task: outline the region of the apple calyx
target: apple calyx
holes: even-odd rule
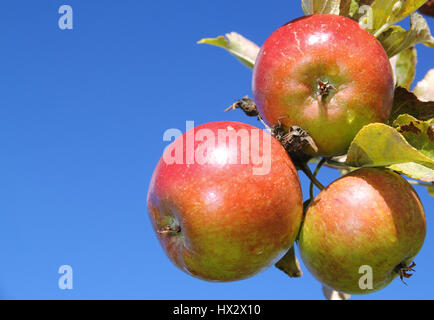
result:
[[[319,150],[318,149],[314,141],[306,131],[301,128],[297,126],[291,126],[287,133],[281,123],[279,119],[277,124],[272,127],[271,130],[272,135],[280,142],[287,152],[291,154],[295,153],[299,153],[303,149],[306,144],[309,144],[315,152]]]
[[[337,90],[336,87],[329,83],[329,81],[323,81],[320,79],[318,79],[317,82],[317,94],[318,102],[320,103],[328,96],[329,96],[331,90]]]
[[[404,278],[408,279],[412,277],[413,275],[414,274],[410,272],[416,272],[414,269],[415,265],[416,266],[415,262],[412,262],[410,266],[408,266],[404,263],[401,263],[401,264],[397,266],[397,271],[399,275],[402,282],[406,285],[408,284],[404,281]]]
[[[278,140],[291,158],[294,164],[297,169],[301,168],[311,157],[304,152],[305,147],[309,146],[315,153],[318,152],[318,148],[314,141],[307,131],[298,126],[292,126],[287,130],[285,129],[280,120],[286,117],[280,117],[277,121],[278,123],[270,127],[264,122],[258,111],[256,103],[250,97],[246,96],[225,109],[225,112],[232,110],[240,109],[248,116],[257,118],[266,128],[269,133],[277,140]],[[327,82],[321,82],[324,95],[328,95],[330,89],[335,89],[335,87]]]
[[[292,126],[286,131],[280,121],[283,117],[278,119],[278,123],[270,128],[271,130],[271,135],[277,140],[278,140],[283,147],[289,155],[293,161],[296,168],[301,168],[311,157],[304,152],[306,146],[308,146],[316,152],[319,150],[311,136],[304,130],[298,126]]]
[[[176,226],[166,225],[168,226],[164,226],[161,230],[158,231],[159,234],[166,235],[174,236],[180,234],[181,232],[181,228],[180,226]]]

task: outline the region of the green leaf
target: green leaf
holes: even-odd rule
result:
[[[417,53],[416,48],[412,47],[403,51],[396,55],[391,59],[391,63],[394,71],[396,85],[403,87],[409,90],[414,80],[416,72],[417,57]]]
[[[387,167],[392,165],[413,162],[434,170],[434,160],[418,150],[407,142],[403,135],[399,133],[396,129],[381,123],[374,123],[366,126],[361,129],[351,144],[348,153],[346,163],[351,166],[362,167]]]
[[[426,0],[374,0],[371,6],[372,10],[372,16],[370,22],[372,22],[368,29],[370,31],[376,36],[380,34],[391,26],[397,23],[405,18],[414,12],[426,2]]]
[[[319,14],[334,14],[339,15],[340,9],[340,4],[341,0],[303,0],[301,1],[303,10],[304,11],[306,15]]]
[[[303,273],[301,269],[299,261],[296,256],[294,246],[275,264],[275,265],[278,269],[282,271],[292,278],[297,278],[302,277]]]
[[[434,69],[430,69],[422,81],[418,82],[414,90],[414,94],[422,101],[434,101]]]
[[[322,285],[322,291],[325,298],[330,301],[333,300],[341,301],[348,300],[351,298],[351,295],[349,294],[334,290],[324,285]]]
[[[422,165],[416,163],[410,162],[411,163],[407,163],[392,165],[388,167],[390,169],[396,171],[405,175],[413,179],[415,179],[427,182],[433,182],[434,180],[434,170],[431,169]]]
[[[411,27],[408,31],[399,26],[392,26],[379,35],[378,39],[382,44],[385,50],[389,57],[392,57],[401,52],[413,46],[418,43],[423,43],[428,46],[434,46],[434,41],[432,36],[428,25],[425,19],[420,15],[416,13],[412,13],[410,21]]]
[[[260,49],[258,45],[240,35],[240,34],[233,32],[227,34],[224,36],[220,36],[216,38],[206,38],[199,41],[198,40],[198,44],[207,44],[216,46],[221,47],[227,50],[246,66],[250,68],[253,68],[258,54]]]
[[[368,6],[370,7],[374,0],[351,0],[350,3],[349,11],[347,17],[350,17],[357,21],[359,21],[362,16],[366,15]],[[342,2],[348,2],[346,1],[341,1],[341,15],[345,15],[345,11],[346,5],[342,5]]]
[[[418,99],[415,94],[411,93],[406,89],[398,86],[395,90],[394,103],[389,121],[391,124],[400,114],[407,114],[411,115],[420,120],[428,120],[434,117],[434,101],[423,102]]]
[[[428,193],[432,196],[434,196],[434,185],[427,187],[428,191]]]
[[[430,158],[434,159],[434,119],[429,120],[425,121],[421,121],[407,114],[402,114],[394,121],[393,125],[405,138],[412,146]]]
[[[353,18],[355,16],[359,9],[359,6],[358,1],[354,0],[351,0],[350,8],[349,9],[348,16]]]

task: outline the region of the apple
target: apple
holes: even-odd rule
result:
[[[246,124],[228,121],[204,124],[186,132],[183,136],[178,138],[166,149],[153,174],[147,197],[148,210],[153,227],[161,245],[172,262],[182,270],[191,275],[209,281],[235,281],[253,276],[276,262],[292,247],[300,228],[302,216],[302,194],[297,172],[291,160],[278,141],[262,130]]]
[[[333,156],[345,154],[356,133],[365,125],[374,122],[385,122],[389,117],[393,101],[394,85],[393,73],[387,54],[378,40],[352,20],[341,16],[325,14],[318,14],[297,19],[276,30],[266,41],[262,47],[255,64],[252,83],[254,99],[260,114],[267,124],[271,126],[281,122],[286,129],[294,125],[299,126],[310,134],[318,147],[318,151],[304,150],[311,155]]]
[[[427,16],[434,17],[434,0],[428,0],[423,6],[419,8],[419,11],[423,14]]]
[[[365,294],[385,288],[397,275],[407,276],[406,270],[423,245],[426,233],[426,220],[424,210],[416,192],[404,178],[392,171],[369,168],[364,168],[353,172],[335,181],[320,193],[308,207],[300,233],[299,246],[302,259],[309,271],[323,284],[337,291],[353,294]]]

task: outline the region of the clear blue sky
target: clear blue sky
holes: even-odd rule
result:
[[[165,256],[151,228],[144,198],[152,172],[166,145],[161,136],[168,127],[184,130],[186,120],[193,120],[198,124],[219,120],[245,121],[257,125],[257,121],[247,119],[239,112],[223,113],[224,109],[236,99],[251,93],[251,72],[222,50],[194,44],[201,38],[236,31],[260,44],[279,26],[303,14],[298,1],[198,1],[141,1],[137,0],[109,1],[5,0],[0,3],[0,165],[0,299],[287,299],[322,298],[319,284],[306,272],[304,278],[293,280],[274,268],[245,281],[221,284],[204,282],[193,278],[176,269]],[[417,259],[417,271],[406,287],[398,280],[382,291],[368,297],[375,299],[398,299],[433,298],[434,231],[432,217],[434,201],[423,188],[417,188],[428,215],[428,233],[425,245]],[[74,8],[74,29],[62,31],[58,27],[58,8],[65,3]],[[62,291],[58,287],[58,267],[71,264],[74,272],[74,289]],[[419,45],[418,81],[433,65],[433,50]],[[319,178],[325,184],[338,177],[334,171],[324,170]],[[307,179],[301,177],[303,188],[308,189]],[[429,23],[434,31],[434,22],[432,18]]]

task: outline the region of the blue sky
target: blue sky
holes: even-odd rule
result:
[[[162,251],[152,230],[146,209],[145,196],[153,170],[167,143],[162,140],[163,131],[170,128],[185,129],[185,120],[194,120],[196,124],[220,120],[244,121],[258,126],[255,120],[247,119],[239,112],[223,113],[224,109],[235,100],[251,92],[251,72],[222,50],[195,44],[198,39],[236,31],[260,44],[279,26],[303,14],[298,1],[148,1],[130,0],[116,1],[52,0],[36,1],[8,0],[0,3],[0,76],[0,262],[0,299],[322,299],[320,285],[306,270],[303,279],[290,279],[274,267],[248,280],[231,283],[207,283],[188,276],[172,265]],[[354,299],[434,299],[432,268],[434,261],[434,232],[431,215],[434,201],[423,188],[417,187],[428,217],[428,233],[424,247],[416,260],[418,270],[407,286],[397,281],[381,292]],[[416,80],[420,80],[433,65],[433,51],[420,45]],[[58,8],[65,3],[74,9],[74,30],[58,29]],[[74,272],[74,290],[60,290],[58,268],[62,265],[71,265]],[[337,178],[337,172],[326,169],[318,176],[325,185]],[[308,181],[300,174],[303,188],[307,191]],[[430,18],[429,23],[434,31],[434,21]]]

